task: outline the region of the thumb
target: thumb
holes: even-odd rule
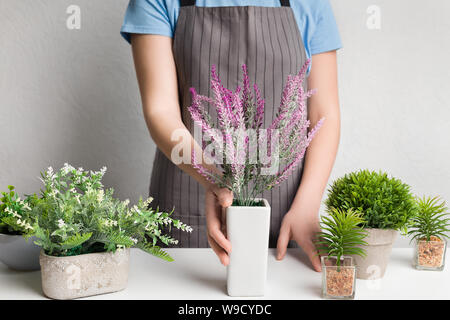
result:
[[[290,227],[287,223],[283,223],[281,227],[280,232],[277,243],[277,260],[282,260],[284,257],[286,253],[288,243],[290,239]]]
[[[215,191],[216,196],[221,207],[226,208],[232,205],[233,201],[233,194],[231,190],[224,188],[222,188]]]

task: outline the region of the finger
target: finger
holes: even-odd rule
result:
[[[221,206],[224,208],[226,208],[232,205],[233,201],[233,192],[225,188],[220,188],[222,189],[218,189],[214,192],[217,198],[220,205]]]
[[[225,236],[221,230],[222,228],[221,218],[222,212],[222,208],[218,205],[213,197],[207,197],[206,200],[207,229],[210,236],[214,239],[217,244],[227,252],[231,252],[231,243]]]
[[[320,258],[314,245],[311,241],[306,244],[305,244],[303,249],[306,254],[308,255],[309,259],[310,260],[315,271],[320,272],[321,272],[321,265]]]
[[[231,243],[225,236],[221,229],[217,228],[212,228],[209,230],[210,234],[210,235],[214,240],[225,252],[230,253],[231,251]]]
[[[282,223],[277,243],[277,260],[282,260],[285,256],[289,240],[290,240],[290,228],[288,224],[286,223]]]
[[[226,211],[226,209],[225,208],[221,208],[221,230],[224,235],[228,238],[227,231]]]
[[[227,266],[229,263],[229,257],[227,253],[216,243],[212,237],[208,235],[208,241],[211,247],[215,253],[218,257],[221,263],[225,266]]]

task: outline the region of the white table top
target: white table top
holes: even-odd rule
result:
[[[216,257],[210,249],[168,249],[175,261],[170,263],[156,258],[134,248],[131,253],[131,262],[128,287],[124,291],[115,293],[86,298],[87,299],[171,299],[179,300],[188,299],[199,300],[216,299],[232,299],[226,295],[226,269],[221,265]],[[363,280],[357,280],[356,293],[355,299],[450,299],[450,272],[448,266],[441,272],[415,270],[411,265],[412,255],[412,248],[393,249],[388,269],[383,279],[377,281]],[[313,271],[310,266],[305,255],[298,249],[289,249],[288,253],[283,261],[275,261],[275,250],[271,250],[269,254],[268,277],[266,296],[258,299],[321,299],[321,274]],[[40,280],[40,272],[13,272],[0,263],[0,299],[46,299],[42,294]]]

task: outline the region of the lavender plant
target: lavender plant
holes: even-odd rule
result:
[[[170,217],[171,213],[162,212],[149,206],[153,198],[145,200],[140,199],[136,205],[129,207],[129,200],[121,201],[113,196],[113,189],[103,189],[102,178],[106,171],[105,167],[96,172],[83,170],[83,168],[76,169],[66,163],[63,168],[56,172],[50,167],[46,172],[41,174],[44,187],[40,197],[34,197],[31,202],[32,214],[28,222],[32,227],[33,231],[31,235],[37,238],[35,243],[42,247],[48,255],[59,256],[68,256],[96,252],[115,251],[122,248],[136,247],[165,260],[172,261],[170,256],[160,248],[159,243],[168,245],[177,243],[177,240],[167,235],[162,231],[167,227],[172,227],[188,232],[193,231],[190,227],[180,221]]]
[[[314,94],[316,90],[304,90],[303,84],[310,61],[308,60],[297,75],[288,76],[282,95],[282,99],[275,118],[268,128],[263,128],[265,105],[265,101],[256,82],[251,88],[246,64],[242,65],[243,77],[242,87],[238,86],[234,92],[222,86],[214,64],[211,68],[211,88],[215,98],[210,98],[197,93],[194,87],[190,89],[192,96],[192,103],[189,109],[192,119],[202,128],[202,132],[207,143],[201,143],[204,150],[201,160],[193,149],[191,159],[195,169],[209,181],[232,191],[235,198],[234,205],[242,206],[257,205],[254,200],[264,189],[270,189],[286,180],[303,159],[307,148],[322,125],[324,119],[320,119],[316,125],[308,132],[311,123],[307,118],[306,102]],[[217,126],[206,109],[208,104],[213,106],[217,113]],[[212,170],[203,164],[203,159],[207,159],[219,165],[218,170]],[[213,150],[208,154],[207,150]]]

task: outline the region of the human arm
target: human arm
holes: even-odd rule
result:
[[[177,73],[172,51],[172,38],[166,36],[149,34],[131,34],[131,40],[135,67],[140,90],[144,117],[151,136],[158,147],[168,158],[172,160],[172,151],[175,147],[180,150],[189,150],[193,147],[200,149],[183,122],[179,103]],[[206,211],[208,231],[208,240],[211,246],[223,264],[228,264],[228,253],[231,249],[231,244],[226,238],[222,229],[222,208],[232,204],[232,194],[230,190],[220,188],[208,181],[201,175],[197,171],[188,160],[180,163],[176,163],[178,167],[198,181],[206,189]],[[175,131],[180,139],[172,139]],[[215,170],[214,166],[209,166],[210,170]]]
[[[336,51],[331,51],[312,56],[312,68],[308,80],[308,88],[317,88],[317,93],[310,98],[308,106],[308,117],[312,125],[316,124],[320,118],[325,117],[325,122],[311,143],[306,153],[302,179],[300,185],[290,209],[283,219],[277,246],[277,260],[283,260],[289,240],[295,240],[308,256],[315,270],[321,271],[320,259],[316,253],[313,241],[319,229],[319,211],[321,200],[335,160],[338,148],[340,135],[340,119],[337,72],[337,58]]]

